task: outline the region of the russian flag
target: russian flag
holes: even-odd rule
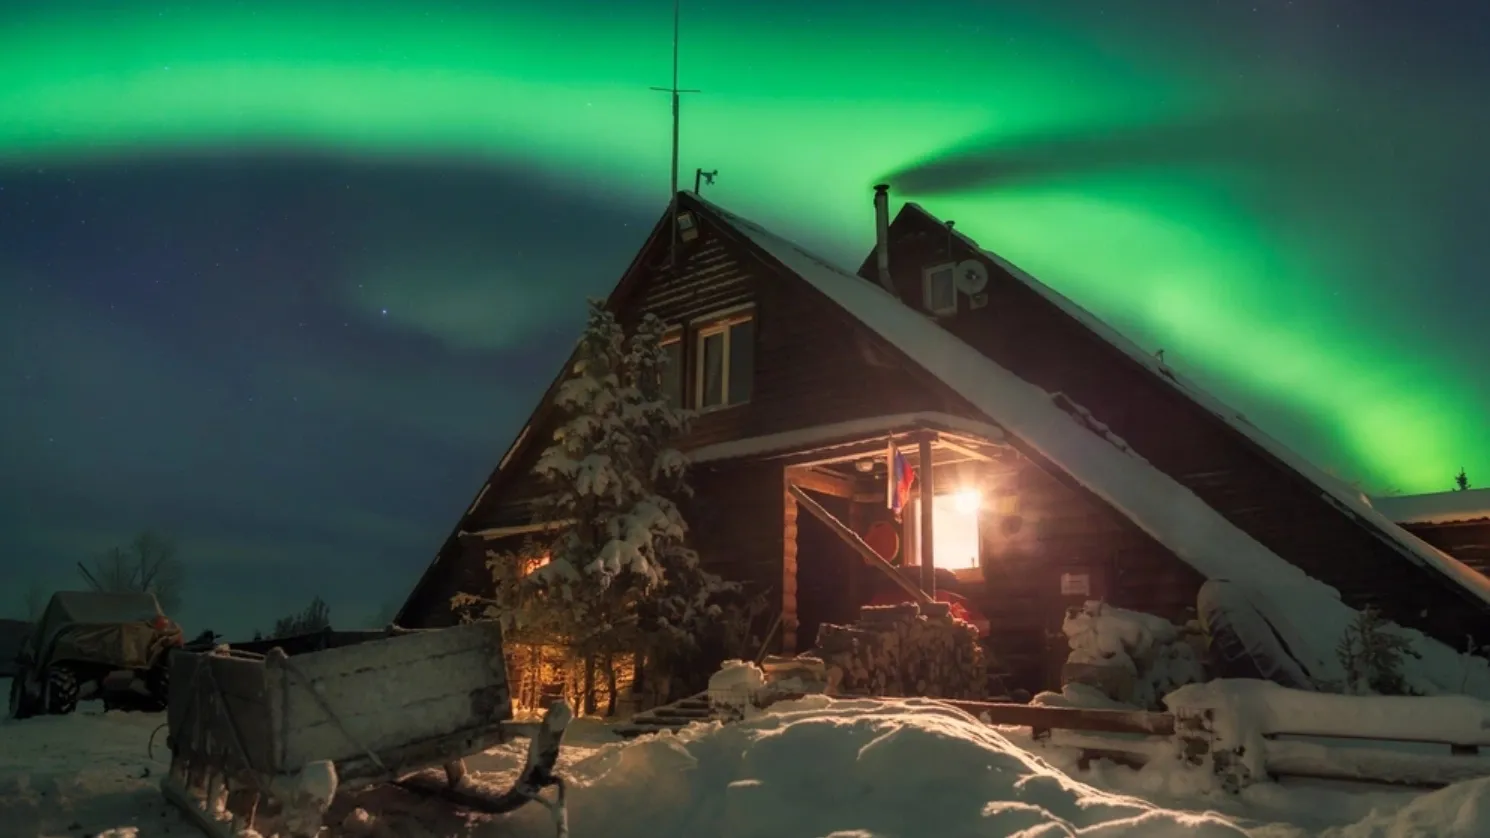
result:
[[[892,438],[888,445],[887,463],[888,467],[887,494],[887,504],[898,520],[909,498],[910,490],[915,481],[916,474],[914,469],[896,447]]]

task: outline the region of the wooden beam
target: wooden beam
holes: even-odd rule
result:
[[[941,447],[962,455],[970,459],[987,463],[995,463],[994,458],[963,445],[949,441],[944,436],[938,440]]]
[[[781,649],[783,655],[791,655],[796,653],[797,607],[798,562],[797,547],[797,520],[799,499],[808,497],[787,481],[783,498],[783,559],[781,573],[781,592],[779,617],[782,642]]]
[[[919,525],[921,587],[931,599],[935,599],[936,588],[935,573],[933,528],[934,518],[933,514],[935,493],[932,454],[932,439],[928,436],[923,436],[919,443],[919,471],[917,478],[920,483],[920,508]]]
[[[850,478],[803,467],[789,467],[786,471],[787,481],[804,489],[842,498],[852,498],[854,494],[854,481]]]
[[[917,603],[926,604],[933,602],[932,598],[910,581],[903,576],[860,537],[799,488],[788,485],[788,493],[795,499],[796,506],[808,512],[827,526],[831,531],[855,550],[866,563],[888,575],[900,588],[913,597]]]

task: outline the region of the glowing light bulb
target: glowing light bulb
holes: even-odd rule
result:
[[[965,514],[970,514],[977,511],[981,505],[982,501],[981,495],[977,490],[965,489],[956,493],[954,497],[954,508],[959,512]]]

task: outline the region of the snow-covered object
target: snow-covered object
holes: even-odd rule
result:
[[[1426,777],[1449,783],[1478,773],[1459,759],[1433,765],[1410,754],[1395,753],[1403,743],[1438,743],[1481,746],[1490,744],[1490,703],[1464,696],[1422,697],[1384,696],[1348,696],[1288,689],[1265,680],[1235,679],[1188,685],[1165,697],[1164,702],[1184,729],[1186,719],[1203,720],[1209,761],[1231,789],[1265,780],[1269,767],[1320,775],[1423,782]],[[1376,740],[1370,747],[1338,748],[1298,741],[1300,736],[1317,739]],[[1287,736],[1287,740],[1271,741],[1269,736]],[[1289,763],[1278,768],[1276,761]]]
[[[759,703],[759,699],[766,687],[766,681],[764,671],[750,662],[739,660],[726,660],[720,669],[710,677],[707,689],[710,707],[727,712],[732,717],[751,717]]]
[[[1335,656],[1335,645],[1356,614],[1332,587],[1312,578],[1245,533],[1182,484],[1058,403],[1055,397],[1019,377],[880,288],[834,266],[750,222],[704,202],[740,232],[955,391],[1013,435],[1068,471],[1071,476],[1169,549],[1206,578],[1232,581],[1252,589],[1257,607],[1280,632],[1288,635],[1294,657],[1321,680],[1343,681],[1345,675]],[[1490,602],[1490,580],[1407,534],[1372,509],[1370,503],[1266,438],[1248,423],[1232,420],[1238,427],[1320,485],[1323,494],[1377,528],[1403,552],[1404,560],[1430,566],[1482,599]],[[1490,660],[1468,660],[1454,649],[1414,631],[1405,631],[1422,658],[1408,661],[1405,674],[1410,685],[1424,693],[1465,692],[1490,699]]]
[[[1490,519],[1490,488],[1483,488],[1418,495],[1378,497],[1371,500],[1372,506],[1393,521],[1406,524],[1442,524]]]
[[[1183,634],[1181,628],[1160,617],[1115,607],[1101,601],[1087,601],[1082,608],[1069,612],[1062,626],[1070,646],[1068,664],[1113,667],[1121,670],[1132,679],[1131,695],[1111,697],[1142,707],[1156,706],[1159,698],[1179,686],[1204,679],[1204,668],[1192,645]]]
[[[1259,735],[1294,734],[1327,737],[1369,737],[1375,739],[1449,743],[1490,747],[1490,702],[1464,696],[1417,697],[1340,695],[1289,689],[1266,681],[1250,679],[1226,679],[1184,686],[1163,698],[1165,706],[1175,714],[1190,715],[1209,709],[1218,723],[1254,731]]]
[[[1319,686],[1292,654],[1284,641],[1254,604],[1247,588],[1216,580],[1209,580],[1202,585],[1197,597],[1197,612],[1210,640],[1211,664],[1218,677],[1260,677],[1284,686],[1302,689],[1314,689]]]

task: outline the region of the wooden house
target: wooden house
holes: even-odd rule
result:
[[[1052,686],[1068,649],[1059,629],[1067,607],[1095,598],[1176,619],[1189,617],[1204,578],[1268,583],[1308,576],[1337,588],[1351,606],[1378,605],[1389,617],[1453,644],[1490,625],[1490,581],[1376,514],[1365,499],[1319,473],[1070,302],[911,204],[890,221],[885,189],[876,194],[877,244],[858,275],[837,268],[768,231],[688,192],[677,199],[678,259],[668,263],[673,218],[666,212],[608,299],[624,323],[650,311],[674,327],[676,399],[700,413],[683,448],[692,456],[693,499],[687,508],[694,544],[711,569],[767,593],[773,606],[770,646],[789,653],[810,647],[820,623],[848,621],[887,584],[949,585],[975,604],[990,620],[990,643],[1019,686]],[[463,515],[409,598],[398,619],[411,627],[449,623],[451,595],[488,585],[485,552],[508,549],[550,523],[534,520],[532,467],[554,428],[551,389]],[[899,522],[886,509],[891,451],[916,470],[915,492]]]
[[[1378,510],[1410,532],[1442,551],[1451,555],[1480,572],[1490,574],[1490,489],[1472,489],[1420,495],[1373,498],[1372,503]]]

